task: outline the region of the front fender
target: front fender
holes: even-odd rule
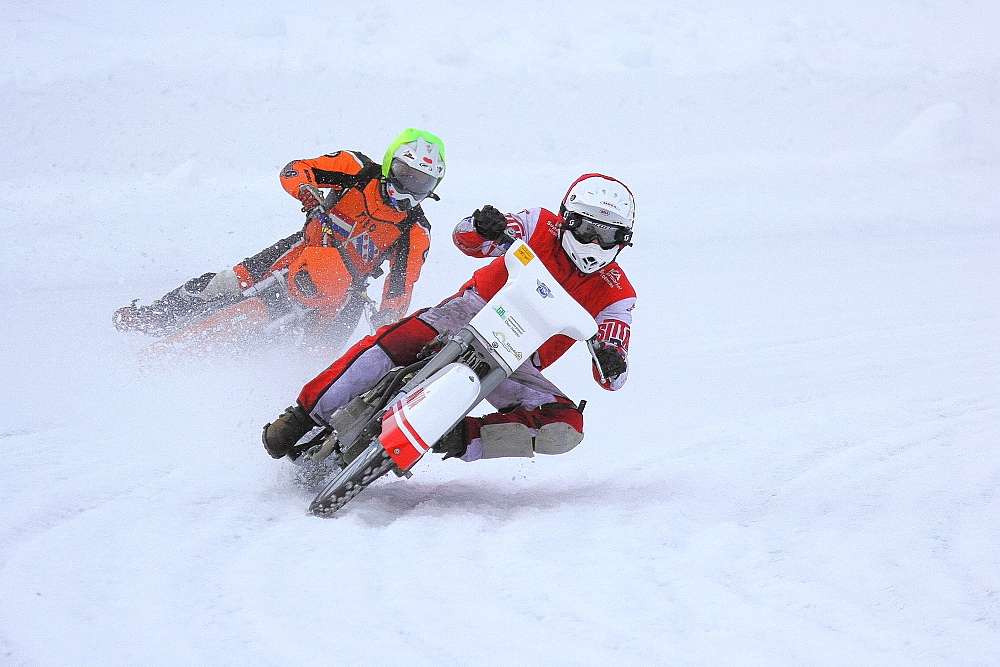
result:
[[[413,466],[431,446],[474,408],[478,398],[481,386],[477,375],[465,364],[455,362],[446,366],[394,403],[382,417],[382,430],[378,438],[387,453],[401,470],[406,470]]]

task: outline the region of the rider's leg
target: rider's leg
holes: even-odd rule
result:
[[[567,453],[583,440],[583,416],[577,406],[567,399],[558,399],[530,410],[520,406],[512,411],[491,413],[480,418],[467,418],[464,422],[467,447],[461,458],[467,462],[481,458],[532,457],[535,453],[552,455]]]
[[[485,302],[471,289],[466,289],[434,306],[378,330],[374,335],[363,338],[303,388],[297,402],[315,418],[325,420],[338,408],[371,388],[392,366],[412,364],[424,346],[440,333],[455,333],[470,320]]]
[[[242,296],[234,270],[228,269],[218,273],[207,273],[187,281],[148,306],[139,306],[134,302],[130,305],[119,309],[114,313],[113,320],[116,328],[122,331],[137,331],[156,336],[169,334],[185,326],[197,318],[211,313],[239,300]]]
[[[360,340],[335,362],[306,385],[299,394],[297,405],[290,408],[275,423],[265,426],[263,438],[268,453],[278,459],[289,451],[311,428],[308,422],[297,419],[297,413],[306,414],[314,423],[323,423],[341,406],[372,388],[381,377],[394,366],[408,365],[414,362],[418,353],[440,333],[455,333],[471,319],[485,303],[473,288],[466,288],[435,306],[380,329],[373,335]],[[283,418],[294,421],[297,426],[279,431],[278,426]]]
[[[555,386],[530,365],[525,364],[510,378],[501,383],[486,399],[500,411],[480,417],[467,417],[456,428],[435,445],[435,451],[470,462],[481,458],[531,457],[535,454],[560,454],[569,451],[583,440],[583,419],[581,410]]]
[[[393,367],[413,363],[421,349],[437,335],[437,331],[415,316],[410,316],[394,324],[383,327],[374,334],[361,339],[329,367],[304,386],[298,397],[298,404],[315,418],[325,421],[338,408],[372,388],[383,375]]]
[[[274,458],[284,457],[305,434],[315,426],[326,422],[336,409],[372,388],[379,379],[392,367],[412,363],[420,350],[438,334],[434,329],[412,315],[394,324],[380,328],[374,335],[366,337],[353,346],[333,364],[306,385],[302,390],[295,405],[290,407],[278,418],[264,427],[262,438],[266,451]]]

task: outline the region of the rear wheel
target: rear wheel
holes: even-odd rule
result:
[[[372,440],[368,447],[338,474],[315,498],[308,509],[315,515],[328,517],[341,508],[371,483],[391,470],[394,465],[377,438]]]

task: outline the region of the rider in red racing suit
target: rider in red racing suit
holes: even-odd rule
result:
[[[635,304],[635,292],[615,259],[622,248],[630,244],[634,204],[631,193],[621,182],[600,174],[586,174],[569,188],[558,215],[540,207],[504,215],[489,205],[460,221],[453,234],[454,243],[469,256],[497,258],[476,271],[455,295],[362,339],[303,388],[296,404],[263,429],[264,446],[274,459],[287,455],[302,436],[350,400],[368,390],[390,367],[411,364],[423,347],[440,333],[454,333],[471,319],[506,282],[507,272],[502,256],[512,238],[524,239],[562,286],[596,319],[598,330],[593,374],[604,389],[617,390],[626,380],[631,314]],[[583,441],[582,410],[540,372],[562,355],[574,341],[568,337],[556,334],[486,398],[498,411],[481,417],[467,417],[434,445],[434,451],[465,460],[564,453]]]

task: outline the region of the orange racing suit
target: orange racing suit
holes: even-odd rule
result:
[[[298,199],[300,186],[309,185],[331,190],[339,197],[327,216],[309,218],[303,229],[233,267],[242,289],[246,289],[276,270],[289,268],[308,247],[337,247],[347,269],[354,279],[376,278],[382,275],[381,265],[388,260],[389,273],[384,283],[378,317],[380,324],[395,321],[407,312],[415,284],[430,246],[430,225],[419,205],[405,212],[398,211],[382,198],[381,166],[357,151],[339,151],[313,159],[293,160],[281,170],[280,179],[283,189]]]

